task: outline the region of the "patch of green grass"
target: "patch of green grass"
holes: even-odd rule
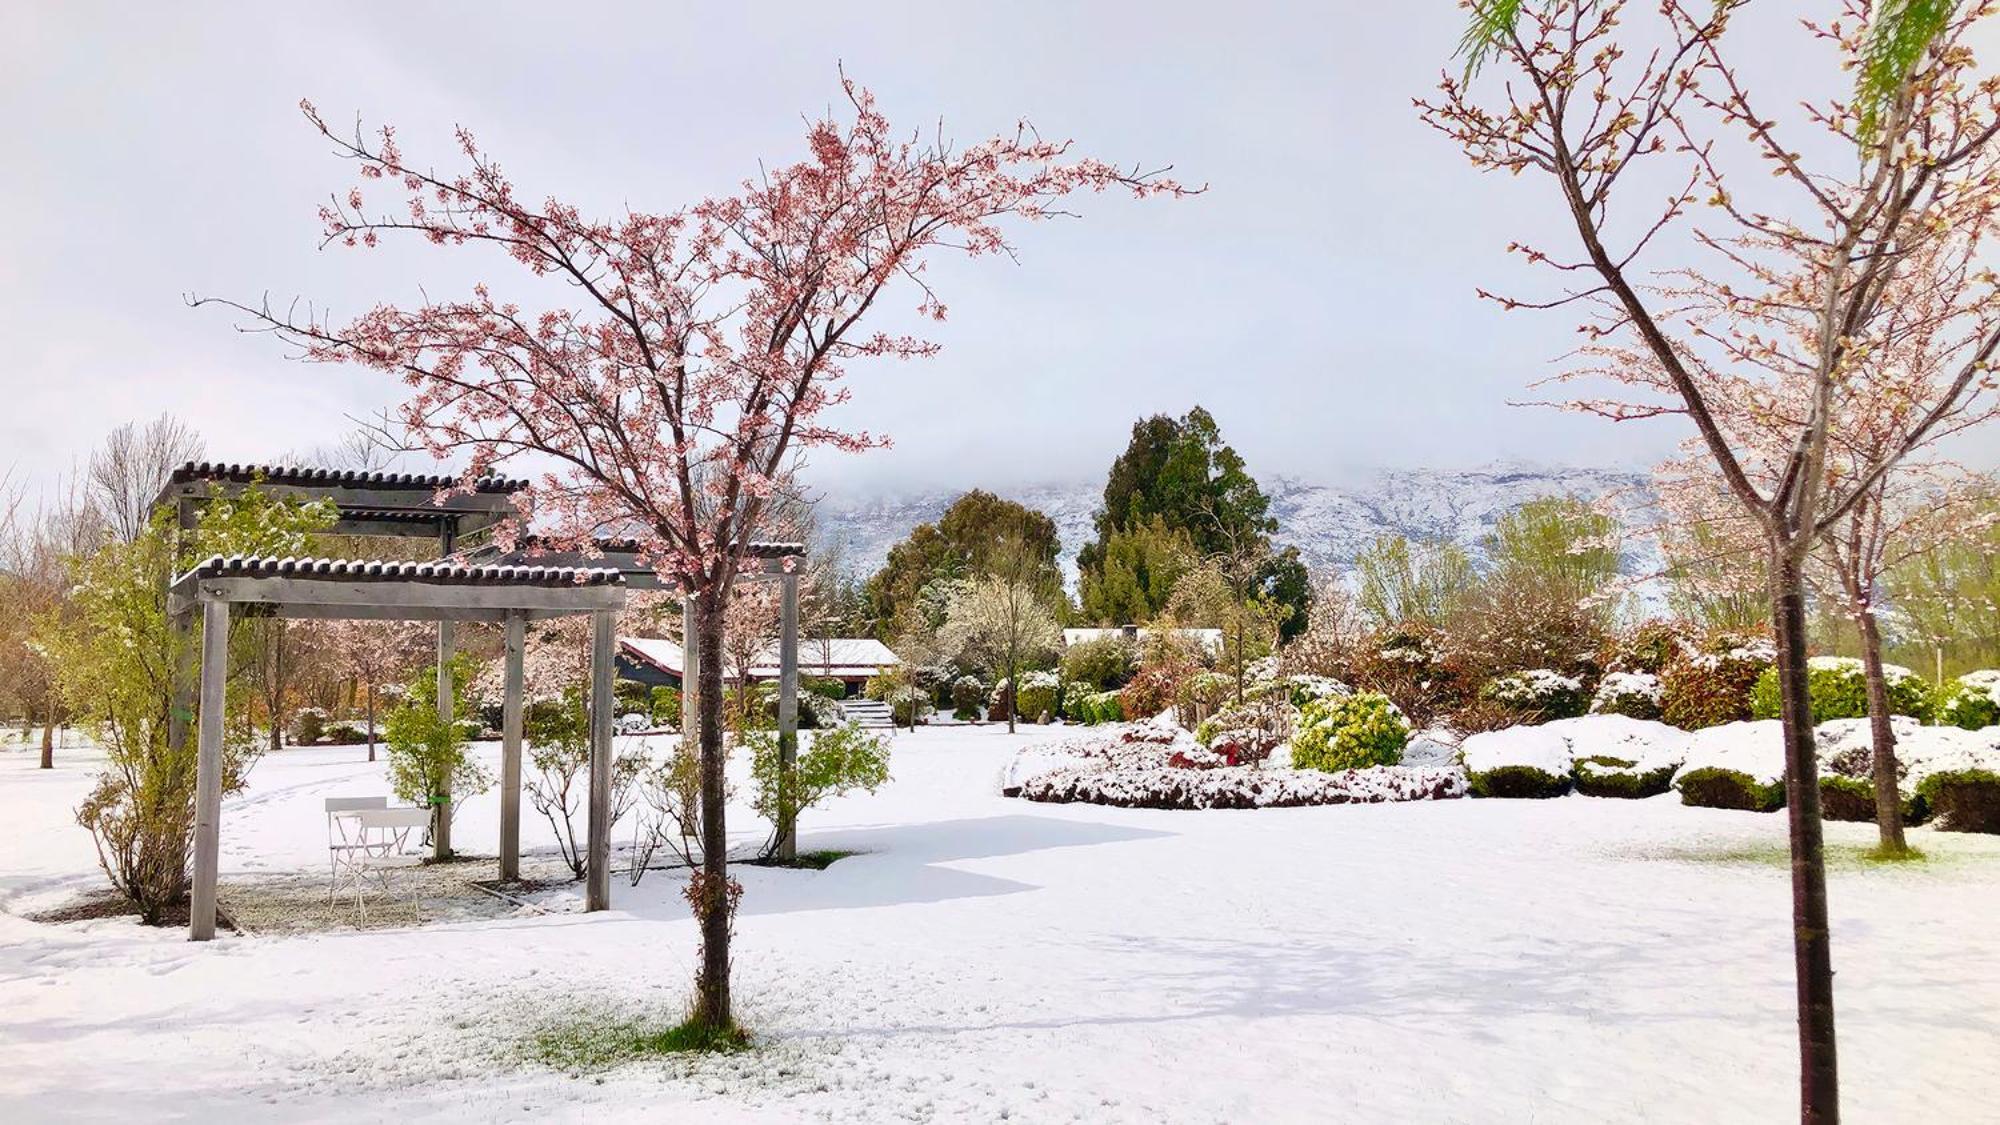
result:
[[[751,1039],[739,1028],[712,1029],[686,1020],[671,1025],[649,1018],[622,1018],[578,1012],[534,1030],[524,1045],[526,1056],[539,1064],[571,1073],[601,1071],[644,1059],[694,1054],[733,1053],[751,1049]]]
[[[1933,856],[1914,847],[1899,855],[1886,854],[1878,846],[1828,842],[1824,847],[1825,867],[1831,871],[1858,871],[1902,867],[1934,870],[1986,858],[1980,855],[1948,852]],[[1690,846],[1641,851],[1635,854],[1642,858],[1731,866],[1749,866],[1788,869],[1791,863],[1790,848],[1784,840],[1730,845]]]

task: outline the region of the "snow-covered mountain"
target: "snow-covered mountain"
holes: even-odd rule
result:
[[[1339,484],[1320,484],[1284,476],[1262,480],[1279,524],[1277,542],[1296,545],[1315,567],[1344,567],[1381,534],[1401,534],[1413,539],[1458,541],[1474,548],[1502,514],[1527,500],[1556,495],[1573,495],[1588,499],[1614,494],[1641,508],[1648,502],[1645,474],[1621,470],[1500,462],[1469,470],[1382,470]],[[818,513],[824,537],[841,546],[846,566],[855,574],[868,575],[880,567],[892,545],[919,523],[934,521],[964,489],[915,489],[864,496],[833,493],[821,498]],[[991,490],[1053,517],[1061,535],[1066,568],[1073,570],[1075,551],[1093,535],[1092,518],[1101,501],[1102,478]]]

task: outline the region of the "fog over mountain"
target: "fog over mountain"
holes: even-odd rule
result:
[[[1452,540],[1475,549],[1503,513],[1530,499],[1567,494],[1590,500],[1612,494],[1633,508],[1648,503],[1646,475],[1628,470],[1548,466],[1504,460],[1469,470],[1383,470],[1359,475],[1339,484],[1323,484],[1280,475],[1261,479],[1279,524],[1276,541],[1297,546],[1314,569],[1344,569],[1377,537],[1393,533],[1420,540]],[[918,524],[936,520],[965,489],[906,489],[871,493],[831,492],[818,503],[822,538],[840,549],[847,569],[864,577],[880,567],[891,546]],[[1103,478],[990,489],[1049,515],[1059,527],[1065,571],[1073,574],[1076,551],[1093,536],[1092,519],[1101,502]]]

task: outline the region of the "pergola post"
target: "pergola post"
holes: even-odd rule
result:
[[[505,625],[499,864],[498,878],[504,881],[519,880],[520,792],[523,717],[525,616],[517,611],[508,614]]]
[[[778,749],[781,798],[779,812],[777,858],[788,863],[797,859],[797,812],[794,801],[798,738],[799,642],[799,577],[795,569],[786,569],[781,578],[781,623],[779,649]]]
[[[586,911],[609,909],[613,710],[614,612],[601,610],[592,613],[593,635],[589,715],[590,729],[590,774],[586,882]]]
[[[219,824],[223,769],[222,752],[230,613],[229,602],[217,599],[205,601],[199,693],[198,733],[194,847],[189,940],[206,941],[215,937],[219,854]]]
[[[172,754],[177,754],[186,747],[195,707],[196,692],[193,643],[194,607],[191,603],[169,608],[168,626],[171,640],[170,698],[167,729],[167,747]],[[197,514],[194,500],[182,498],[176,504],[175,566],[179,565],[180,556],[186,548],[189,535],[196,525]]]
[[[438,622],[437,640],[436,705],[440,721],[448,725],[456,722],[452,663],[455,646],[455,624],[448,620]],[[448,860],[453,854],[451,838],[452,795],[448,789],[442,794],[434,813],[434,860]],[[440,521],[439,540],[440,558],[448,558],[452,553],[455,543],[455,522],[447,518]]]

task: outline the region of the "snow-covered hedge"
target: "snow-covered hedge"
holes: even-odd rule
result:
[[[1601,679],[1589,708],[1590,714],[1611,714],[1646,720],[1658,720],[1662,713],[1663,690],[1659,676],[1646,672],[1610,672]]]
[[[1673,781],[1685,805],[1771,812],[1784,806],[1785,755],[1781,724],[1774,719],[1735,722],[1698,730],[1687,740],[1682,769]]]
[[[1869,714],[1866,679],[1863,663],[1855,658],[1821,656],[1808,659],[1808,686],[1813,723],[1818,724],[1831,720],[1861,718]],[[1885,664],[1883,670],[1892,713],[1925,718],[1930,714],[1931,698],[1925,682],[1908,668]],[[1752,718],[1778,719],[1781,709],[1775,668],[1768,668],[1758,677],[1751,696]]]
[[[2000,670],[1987,669],[1967,673],[1946,684],[1939,694],[1935,716],[1939,723],[1969,730],[1976,730],[2000,724]]]
[[[1545,720],[1575,717],[1583,714],[1591,699],[1581,680],[1549,669],[1530,669],[1501,676],[1489,681],[1481,691],[1482,697],[1517,712],[1536,715]]]
[[[1331,773],[1231,765],[1226,755],[1202,746],[1183,731],[1159,724],[1137,723],[1097,729],[1023,749],[1002,776],[1002,793],[1036,801],[1093,803],[1129,807],[1176,809],[1253,808],[1456,798],[1465,795],[1465,776],[1454,767],[1376,767]]]
[[[1584,793],[1606,796],[1645,796],[1664,791],[1666,781],[1680,761],[1688,734],[1663,723],[1615,715],[1592,715],[1560,720],[1536,726],[1520,726],[1468,736],[1460,750],[1473,792],[1479,796],[1536,798],[1562,796],[1575,784]]]

